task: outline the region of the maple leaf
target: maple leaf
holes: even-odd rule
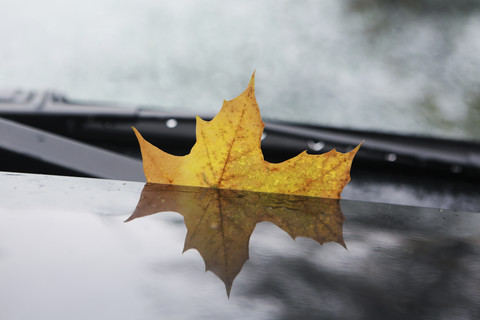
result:
[[[265,161],[261,149],[261,137],[265,125],[261,119],[258,105],[255,98],[254,73],[246,90],[238,97],[230,101],[225,101],[219,113],[209,122],[197,117],[196,137],[197,141],[187,156],[175,156],[162,151],[145,140],[137,130],[133,128],[141,148],[144,171],[148,182],[155,183],[242,190],[336,198],[340,198],[341,191],[350,180],[350,170],[353,159],[361,144],[348,153],[339,153],[334,150],[321,155],[309,155],[305,151],[292,159],[279,163],[270,163]]]
[[[198,250],[205,262],[205,267],[217,275],[224,283],[229,296],[234,280],[249,257],[249,239],[257,223],[267,221],[273,223],[285,231],[294,239],[299,236],[311,238],[322,244],[333,240],[345,247],[343,240],[342,229],[344,218],[340,208],[339,200],[313,197],[219,189],[156,184],[147,183],[142,191],[140,199],[134,212],[126,221],[164,211],[174,211],[183,215],[185,224],[187,228],[184,251],[192,248]]]

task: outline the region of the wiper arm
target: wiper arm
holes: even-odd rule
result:
[[[5,150],[34,158],[49,163],[78,172],[87,176],[112,179],[142,181],[144,180],[142,165],[142,161],[113,152],[71,139],[47,132],[47,131],[35,128],[9,120],[0,118],[0,148]]]
[[[149,108],[134,106],[117,107],[112,105],[89,102],[71,101],[59,94],[52,92],[27,92],[18,90],[7,94],[0,94],[0,116],[40,129],[85,142],[109,147],[114,145],[116,151],[122,149],[122,145],[130,145],[128,152],[133,152],[138,158],[137,144],[131,132],[131,125],[137,126],[153,143],[179,154],[188,153],[195,140],[195,116],[168,113]],[[430,169],[442,172],[472,174],[480,177],[480,143],[424,137],[406,136],[368,131],[334,128],[267,121],[265,131],[266,137],[262,142],[266,160],[280,161],[295,155],[306,149],[311,153],[322,153],[334,148],[340,151],[349,151],[361,141],[366,140],[357,156],[357,160],[372,163],[378,163],[390,166],[402,165],[419,169]]]

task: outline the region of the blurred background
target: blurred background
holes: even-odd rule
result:
[[[71,98],[116,102],[127,106],[132,104],[150,106],[168,111],[216,114],[224,99],[232,99],[243,91],[252,73],[256,69],[257,98],[264,118],[349,128],[467,140],[480,141],[480,46],[480,2],[473,0],[442,1],[432,0],[264,1],[203,1],[103,0],[65,1],[1,0],[0,8],[0,89],[49,89],[61,92]]]

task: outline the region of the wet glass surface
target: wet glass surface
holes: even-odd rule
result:
[[[343,200],[339,201],[205,189],[152,186],[129,182],[4,173],[0,175],[0,319],[80,319],[91,318],[144,319],[173,318],[177,319],[230,318],[276,319],[281,318],[378,319],[473,319],[480,314],[480,214]],[[232,264],[235,269],[221,268]],[[212,272],[204,272],[206,264]],[[230,298],[226,293],[231,286]]]
[[[225,284],[229,296],[234,280],[249,257],[249,239],[257,224],[266,221],[273,223],[286,232],[294,239],[301,236],[316,240],[321,244],[332,241],[345,246],[342,234],[342,225],[345,218],[341,212],[339,200],[278,194],[219,189],[152,184],[146,184],[143,190],[138,204],[134,212],[128,221],[160,212],[171,211],[178,212],[184,217],[184,221],[188,231],[185,241],[184,251],[191,249],[198,250],[205,262],[206,269],[216,274]]]
[[[264,119],[269,119],[417,135],[435,136],[480,141],[480,77],[480,36],[480,2],[473,0],[418,0],[390,1],[386,0],[262,1],[229,1],[209,0],[208,4],[192,0],[172,1],[90,0],[73,3],[50,0],[2,0],[0,4],[1,61],[0,88],[55,89],[73,98],[155,106],[174,113],[217,114],[223,99],[230,100],[243,91],[253,70],[257,70],[257,96]]]

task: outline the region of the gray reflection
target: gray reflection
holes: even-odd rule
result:
[[[158,212],[173,211],[182,214],[188,231],[185,241],[184,251],[191,249],[198,250],[205,262],[206,270],[212,271],[224,282],[229,296],[234,280],[249,257],[249,243],[250,237],[257,223],[264,221],[271,222],[286,232],[294,239],[301,236],[313,239],[321,244],[332,241],[336,242],[344,246],[342,228],[344,217],[341,211],[339,200],[278,194],[272,194],[242,191],[155,184],[146,184],[143,190],[138,204],[133,214],[125,221],[130,221],[140,217],[147,216]]]
[[[480,221],[479,214],[374,204],[349,201],[342,201],[342,208],[347,218],[344,228],[345,239],[349,249],[347,253],[327,247],[321,249],[313,248],[307,253],[301,253],[291,256],[279,254],[269,259],[260,259],[256,267],[260,281],[246,284],[241,294],[255,298],[260,302],[276,304],[279,308],[275,318],[284,319],[476,319],[480,313],[480,235],[478,228]]]

